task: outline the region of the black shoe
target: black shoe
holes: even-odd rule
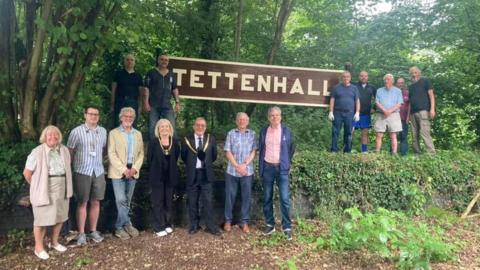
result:
[[[275,232],[275,228],[274,226],[270,226],[268,224],[264,230],[263,234],[266,235],[270,235]]]
[[[212,229],[214,230],[208,229],[206,229],[206,232],[215,236],[220,236],[221,234],[221,232],[217,229]]]
[[[199,229],[198,226],[192,226],[189,230],[188,232],[189,234],[193,234],[197,233]]]
[[[294,238],[292,238],[292,233],[291,229],[287,229],[289,230],[285,230],[284,233],[288,241],[290,241]]]

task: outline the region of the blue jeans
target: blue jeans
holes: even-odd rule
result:
[[[283,230],[287,230],[291,229],[291,221],[289,213],[290,204],[289,199],[289,182],[288,175],[281,175],[279,166],[272,166],[266,164],[263,175],[264,201],[264,205],[263,209],[266,222],[267,226],[273,227],[275,224],[273,209],[273,195],[274,183],[276,179],[280,195],[280,202],[282,217],[282,226]]]
[[[332,137],[331,152],[338,152],[338,138],[343,124],[344,131],[344,147],[343,152],[350,153],[352,148],[352,136],[353,120],[354,112],[340,112],[334,111],[334,119],[332,125]]]
[[[156,108],[152,107],[150,112],[149,115],[149,139],[151,140],[155,139],[155,127],[158,120],[164,118],[168,119],[172,125],[174,133],[174,136],[176,136],[175,127],[175,115],[172,109],[168,108],[167,109],[163,108]]]
[[[240,225],[248,224],[250,216],[250,206],[251,194],[253,175],[249,176],[240,177],[236,177],[226,173],[225,176],[225,219],[226,223],[232,223],[232,212],[236,197],[238,186],[240,186],[241,194],[241,218]]]
[[[131,224],[129,214],[132,196],[133,196],[135,185],[138,180],[131,180],[123,178],[121,179],[112,179],[112,184],[114,192],[117,210],[118,214],[117,215],[117,219],[115,225],[115,229],[121,229],[126,225]]]
[[[400,153],[402,156],[407,154],[408,150],[408,124],[407,122],[402,120],[402,131],[398,133],[398,137],[400,145]]]

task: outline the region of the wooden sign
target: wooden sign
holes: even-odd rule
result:
[[[228,101],[255,103],[282,104],[308,106],[318,106],[327,107],[330,93],[333,87],[338,84],[342,70],[330,70],[255,64],[174,57],[170,57],[169,66],[176,75],[180,97],[196,99]]]

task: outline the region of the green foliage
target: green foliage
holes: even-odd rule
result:
[[[7,237],[6,241],[0,247],[0,255],[3,256],[7,255],[14,252],[19,249],[23,249],[26,245],[26,239],[29,234],[27,231],[18,229],[14,229],[10,231],[9,231],[6,237]]]
[[[260,238],[255,239],[252,244],[254,245],[252,246],[271,247],[277,246],[287,242],[286,236],[281,232],[276,231],[272,234],[266,237]]]
[[[395,210],[406,210],[416,214],[420,213],[426,204],[439,204],[443,207],[450,208],[457,211],[463,211],[470,200],[472,195],[479,185],[480,167],[480,159],[478,153],[457,151],[440,151],[435,155],[429,155],[398,157],[385,154],[337,154],[315,151],[303,151],[296,155],[293,162],[291,184],[293,191],[302,191],[310,199],[312,204],[325,209],[341,209],[358,205],[362,209],[373,209],[380,207]]]
[[[8,209],[12,210],[14,205],[16,204],[16,198],[19,193],[27,184],[23,176],[23,171],[26,159],[31,150],[38,144],[32,141],[26,141],[21,143],[5,142],[1,144],[0,149],[0,190],[3,190],[0,194],[0,209]]]
[[[93,263],[94,263],[94,259],[88,254],[86,254],[81,256],[80,256],[75,259],[75,263],[74,263],[76,267],[83,268],[81,267],[87,266]]]
[[[375,212],[363,214],[358,208],[350,208],[345,210],[349,217],[344,223],[336,223],[331,226],[329,234],[317,239],[317,245],[321,248],[326,248],[334,250],[359,250],[364,249],[388,259],[394,261],[399,269],[430,269],[430,262],[435,262],[451,260],[453,257],[453,246],[444,242],[442,238],[443,233],[439,228],[434,225],[428,225],[419,221],[414,221],[399,212],[391,211],[382,208],[378,208]]]

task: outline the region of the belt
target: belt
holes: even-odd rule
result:
[[[277,167],[281,164],[279,163],[272,163],[265,161],[264,160],[265,164],[265,165],[275,167]]]
[[[48,176],[52,178],[55,177],[65,177],[66,175],[67,174],[63,174],[59,175],[50,175]]]
[[[343,109],[334,109],[335,112],[339,112],[346,113],[352,112],[353,114],[353,111],[351,110],[345,109],[341,110]]]

